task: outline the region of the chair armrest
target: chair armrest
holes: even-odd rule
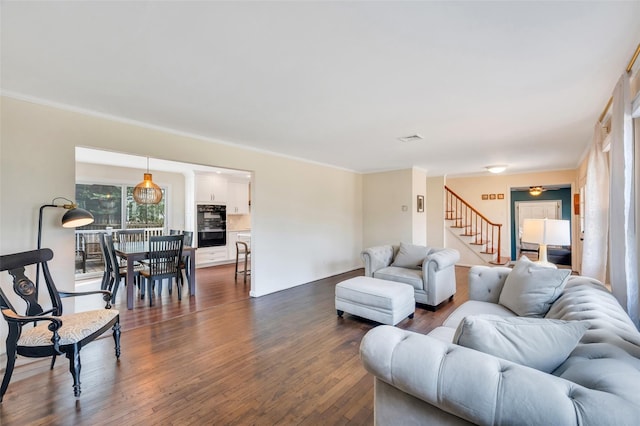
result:
[[[378,246],[365,249],[361,252],[361,256],[365,264],[365,276],[371,277],[375,271],[388,266],[392,263],[395,252],[393,245],[385,245],[383,246]]]
[[[88,295],[101,294],[103,295],[103,299],[106,303],[105,309],[110,309],[111,307],[110,303],[112,295],[111,291],[105,290],[93,290],[91,291],[75,292],[71,292],[59,291],[59,296],[62,298],[82,296]]]
[[[38,321],[49,321],[48,329],[52,332],[52,336],[51,341],[56,352],[61,355],[63,354],[59,348],[60,337],[58,331],[62,325],[62,320],[57,317],[38,315],[40,316],[25,316],[17,314],[16,312],[10,309],[3,309],[1,312],[7,323],[11,323],[23,325]]]
[[[625,424],[640,414],[640,406],[629,400],[627,396],[615,394],[602,389],[590,389],[556,376],[495,357],[491,355],[442,341],[432,337],[389,326],[379,326],[369,331],[363,338],[360,348],[361,359],[367,371],[400,391],[413,396],[436,408],[476,424],[544,424],[548,425],[607,424]],[[602,411],[603,406],[616,408]]]
[[[16,312],[10,309],[4,309],[1,311],[3,316],[7,321],[22,325],[38,321],[49,321],[55,324],[55,330],[59,329],[62,325],[62,320],[57,317],[41,315],[31,316],[25,316],[17,314]],[[51,329],[51,326],[48,327]]]
[[[437,249],[427,256],[423,262],[423,271],[428,271],[429,263],[433,263],[434,267],[434,271],[441,270],[453,265],[460,259],[460,255],[457,250],[453,249],[443,248],[445,249]]]
[[[500,295],[506,279],[512,268],[504,267],[490,267],[482,265],[478,265],[470,268],[468,277],[469,289],[469,299],[474,300],[495,303],[499,302]]]

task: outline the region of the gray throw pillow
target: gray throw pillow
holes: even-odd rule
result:
[[[514,312],[519,316],[534,317],[544,317],[549,310],[552,304],[561,294],[571,271],[567,269],[558,269],[546,267],[535,263],[523,256],[515,265],[507,277],[499,298],[499,303]]]
[[[457,328],[453,342],[459,345],[474,349],[494,356],[549,373],[553,371],[566,360],[590,325],[588,321],[567,321],[537,318],[503,317],[492,315],[466,316]]]
[[[400,243],[400,247],[396,256],[391,266],[417,269],[422,267],[422,263],[429,253],[430,249],[425,246],[414,245],[410,244]]]

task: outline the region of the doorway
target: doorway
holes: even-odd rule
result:
[[[547,187],[543,193],[537,196],[533,196],[529,194],[529,188],[512,188],[510,192],[511,197],[510,204],[511,213],[510,219],[511,259],[517,260],[520,249],[520,232],[524,216],[520,219],[520,214],[515,205],[525,205],[524,203],[531,202],[535,204],[528,204],[522,215],[531,214],[535,219],[536,215],[542,215],[546,214],[548,218],[553,218],[571,221],[571,207],[572,203],[571,188],[571,184],[566,185],[557,185],[553,187]],[[544,203],[555,203],[546,206]]]
[[[562,200],[546,200],[544,201],[519,201],[515,203],[516,218],[518,226],[517,227],[516,249],[517,257],[535,251],[537,254],[538,244],[526,243],[521,242],[521,237],[523,229],[523,224],[525,219],[561,219]]]

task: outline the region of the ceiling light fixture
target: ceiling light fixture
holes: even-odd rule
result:
[[[495,174],[504,172],[506,170],[507,166],[505,165],[494,165],[492,166],[487,166],[486,169],[488,171]]]
[[[147,171],[144,175],[144,180],[135,186],[133,192],[133,199],[139,204],[158,204],[162,199],[162,191],[160,187],[152,181],[152,175],[149,171],[149,159],[147,156]]]
[[[543,192],[547,190],[541,186],[533,186],[529,188],[529,194],[532,196],[538,196]]]

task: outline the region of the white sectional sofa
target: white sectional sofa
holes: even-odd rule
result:
[[[561,293],[552,303],[543,319],[524,319],[554,326],[577,328],[584,324],[567,354],[561,355],[560,364],[549,372],[504,359],[482,351],[452,343],[453,339],[462,339],[467,329],[459,324],[466,316],[465,327],[480,317],[498,323],[502,321],[516,322],[523,319],[502,304],[501,292],[512,270],[508,268],[476,266],[471,268],[469,277],[470,299],[453,312],[442,326],[424,335],[389,326],[379,326],[368,332],[361,343],[361,358],[366,369],[375,376],[375,424],[382,425],[423,424],[542,425],[640,425],[640,334],[611,293],[599,281],[574,275],[565,279]],[[532,333],[524,331],[508,336],[518,346],[544,328],[535,325]],[[562,346],[562,339],[552,340],[542,354],[545,359],[552,359],[555,346]],[[501,345],[488,338],[489,351]],[[531,353],[540,349],[534,342]],[[492,314],[487,317],[478,314]]]

